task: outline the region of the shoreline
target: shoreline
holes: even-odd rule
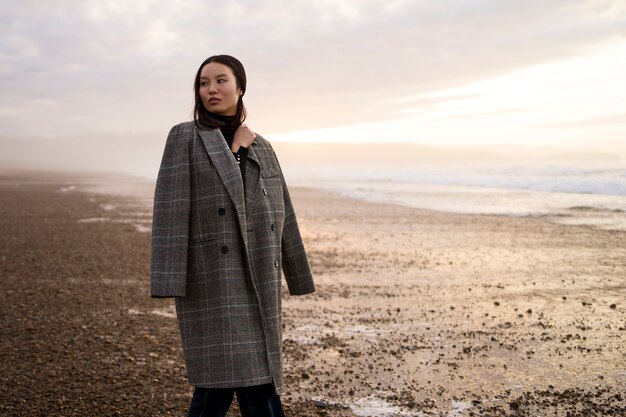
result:
[[[296,185],[290,185],[290,189],[314,190],[322,195],[330,195],[350,199],[367,204],[388,204],[435,213],[458,215],[499,216],[506,218],[538,219],[542,221],[569,226],[588,227],[605,230],[626,231],[626,210],[618,209],[605,209],[593,206],[583,205],[574,205],[559,209],[553,209],[545,212],[525,213],[472,212],[449,210],[439,208],[425,207],[401,201],[376,198],[355,195],[357,191],[343,190],[311,185],[301,181],[293,181]],[[8,174],[26,180],[35,180],[48,181],[53,177],[69,183],[74,182],[79,184],[82,191],[121,196],[138,197],[144,200],[147,207],[151,209],[155,183],[156,179],[119,172],[103,172],[79,170],[72,171],[23,169],[18,170],[0,169],[0,178]],[[519,192],[524,190],[512,189],[507,191]],[[48,179],[40,178],[45,175]],[[554,194],[546,191],[547,195]]]
[[[626,281],[626,233],[586,227],[570,227],[527,218],[444,213],[389,204],[362,202],[315,189],[289,187],[318,289],[311,296],[283,298],[285,402],[288,416],[425,416],[445,412],[459,416],[558,415],[584,407],[586,417],[626,412],[626,397],[615,397],[626,390],[626,305],[622,302]],[[38,178],[18,173],[13,179],[0,175],[2,206],[0,248],[6,291],[0,294],[7,360],[2,367],[1,411],[14,415],[30,415],[47,406],[64,415],[82,415],[95,400],[100,414],[145,415],[182,415],[192,394],[186,378],[172,301],[147,298],[149,270],[149,228],[151,212],[144,193],[108,194],[101,190],[132,190],[138,183],[122,184],[121,177],[86,178],[80,185],[74,175]],[[29,386],[39,396],[25,403],[19,386]]]
[[[575,205],[553,211],[520,214],[491,212],[471,212],[448,210],[418,206],[404,202],[356,196],[354,191],[318,187],[305,183],[294,181],[295,185],[290,185],[288,189],[299,189],[307,191],[320,193],[320,196],[332,196],[349,199],[362,204],[378,204],[398,206],[431,213],[474,216],[494,216],[513,219],[534,219],[555,224],[578,227],[589,227],[602,230],[626,231],[626,222],[613,220],[610,216],[621,216],[626,218],[626,210],[616,209],[606,209],[585,205]],[[148,208],[152,210],[152,201],[156,179],[117,172],[102,172],[78,170],[74,171],[50,170],[41,171],[35,170],[22,170],[0,169],[0,178],[8,174],[24,180],[34,180],[49,181],[55,178],[79,187],[83,192],[93,192],[106,195],[125,196],[142,199]],[[46,175],[47,179],[39,177]]]

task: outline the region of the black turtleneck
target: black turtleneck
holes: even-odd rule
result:
[[[234,134],[241,124],[237,117],[238,116],[224,116],[211,113],[211,117],[223,123],[223,126],[219,127],[227,143],[230,150],[234,139]],[[248,149],[244,147],[240,147],[237,151],[232,153],[239,164],[243,182],[245,188],[245,167],[247,159],[247,155]]]

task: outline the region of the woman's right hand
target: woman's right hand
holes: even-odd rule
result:
[[[241,147],[249,148],[253,142],[256,136],[256,135],[244,122],[235,132],[231,148],[232,152],[237,152],[240,146]]]

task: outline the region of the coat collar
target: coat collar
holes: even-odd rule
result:
[[[253,206],[254,197],[258,189],[258,185],[260,174],[260,165],[258,156],[255,150],[257,143],[253,142],[249,149],[247,157],[248,161],[246,165],[246,181],[245,192],[243,185],[240,168],[227,143],[224,137],[219,129],[207,129],[195,127],[206,150],[218,173],[234,205],[239,220],[240,230],[244,240],[246,247],[248,243],[247,234],[247,218],[251,213],[246,213],[246,209],[251,210]]]

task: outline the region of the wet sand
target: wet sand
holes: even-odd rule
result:
[[[290,416],[626,416],[626,232],[556,224],[537,219],[479,215],[457,215],[347,199],[314,189],[290,189],[319,291],[304,297],[284,296],[284,354],[285,390],[282,400]],[[148,298],[149,262],[150,186],[124,177],[24,172],[0,172],[0,268],[3,285],[0,307],[2,321],[0,415],[34,415],[93,416],[185,415],[192,389],[187,382],[172,300]]]

